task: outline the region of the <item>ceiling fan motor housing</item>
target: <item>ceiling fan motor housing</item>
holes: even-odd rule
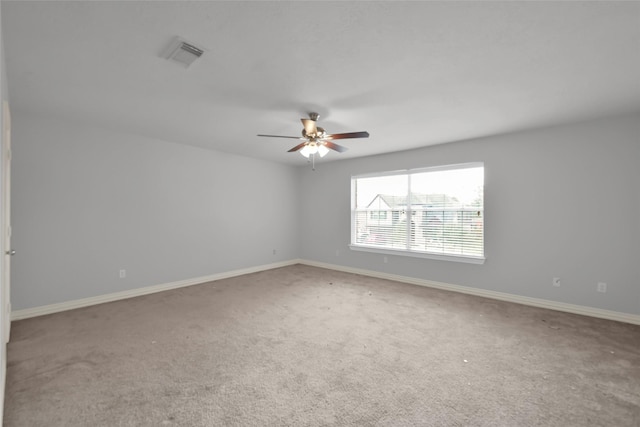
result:
[[[326,134],[326,131],[321,127],[316,127],[316,133],[314,134],[308,134],[304,128],[302,130],[302,135],[304,138],[313,139],[319,139],[323,138]]]

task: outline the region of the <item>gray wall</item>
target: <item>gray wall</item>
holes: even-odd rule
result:
[[[13,133],[13,242],[19,256],[14,257],[12,288],[13,309],[18,310],[166,283],[293,259],[298,256],[297,210],[298,206],[295,168],[258,160],[51,119],[45,119],[14,112]],[[119,279],[119,269],[126,269],[127,278]]]
[[[308,168],[299,168],[302,227],[301,258],[316,261],[513,294],[640,315],[640,115],[634,115],[593,121],[579,124],[485,138],[372,157],[317,164],[315,173]],[[395,256],[388,256],[388,263],[383,263],[383,255],[348,250],[350,227],[350,177],[355,174],[467,162],[482,160],[485,164],[485,248],[487,260],[484,265],[477,265]],[[595,292],[598,280],[608,283],[608,292],[603,294]],[[560,288],[552,287],[552,277],[560,277],[562,281]]]
[[[14,246],[21,256],[14,257],[12,291],[13,310],[17,310],[176,281],[298,258],[502,292],[640,315],[640,116],[626,116],[461,142],[360,159],[318,163],[315,173],[307,166],[297,168],[51,119],[38,118],[14,112],[13,203]],[[350,227],[350,177],[354,174],[483,160],[485,164],[486,262],[482,265],[393,256],[384,264],[382,255],[348,250]],[[605,280],[609,287],[607,294],[596,293],[596,282]],[[561,277],[561,288],[551,286],[551,277]],[[127,279],[118,279],[118,269],[127,269]]]

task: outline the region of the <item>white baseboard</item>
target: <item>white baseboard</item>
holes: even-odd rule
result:
[[[559,302],[549,300],[527,297],[511,294],[439,282],[373,271],[307,260],[299,260],[301,264],[351,273],[428,287],[468,294],[493,299],[525,305],[576,314],[640,325],[640,315],[636,315]]]
[[[283,267],[300,263],[300,260],[292,260],[225,272],[216,274],[173,282],[114,293],[43,306],[32,308],[13,311],[11,314],[11,320],[18,320],[50,314],[94,305],[155,293],[173,289],[195,285],[262,271]]]
[[[553,301],[457,285],[362,269],[300,259],[296,259],[287,261],[237,270],[147,287],[61,303],[21,310],[17,310],[11,313],[11,320],[19,320],[99,304],[120,300],[168,290],[219,280],[296,264],[301,264],[395,281],[467,294],[542,308],[605,319],[640,325],[640,316],[636,315]]]

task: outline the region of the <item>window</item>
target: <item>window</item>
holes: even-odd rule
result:
[[[370,210],[370,215],[371,219],[375,219],[386,220],[387,215],[387,211],[382,210],[372,210],[371,212]]]
[[[482,163],[466,164],[365,175],[352,177],[352,193],[351,248],[357,250],[480,263],[484,262],[484,167]]]

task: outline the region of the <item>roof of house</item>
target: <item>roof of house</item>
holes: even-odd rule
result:
[[[432,207],[456,207],[460,205],[460,203],[455,197],[451,197],[445,194],[434,194],[412,193],[410,197],[411,205],[418,205]],[[374,198],[367,206],[367,208],[375,207],[376,200],[382,201],[391,209],[407,206],[407,196],[398,196],[394,195],[378,194]]]

